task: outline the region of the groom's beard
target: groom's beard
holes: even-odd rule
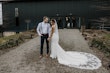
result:
[[[48,23],[50,21],[45,22],[44,20],[44,23]]]
[[[47,23],[49,22],[44,22]]]

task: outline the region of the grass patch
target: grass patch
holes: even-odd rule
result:
[[[15,34],[17,35],[13,35],[0,38],[0,49],[4,49],[9,48],[16,46],[17,46],[21,43],[24,42],[23,35],[21,34]]]
[[[103,54],[104,52],[106,56],[109,57],[110,57],[110,34],[106,34],[101,38],[93,38],[91,44],[91,46],[97,48],[103,52]]]

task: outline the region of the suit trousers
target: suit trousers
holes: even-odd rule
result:
[[[47,51],[47,55],[49,52],[49,41],[47,40],[49,35],[47,34],[42,34],[41,39],[41,45],[40,50],[40,54],[43,55],[43,51],[44,41],[46,41]]]

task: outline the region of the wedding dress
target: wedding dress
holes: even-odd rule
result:
[[[88,69],[92,70],[97,69],[102,65],[101,62],[96,56],[89,53],[82,52],[70,51],[66,51],[60,46],[58,42],[59,42],[59,35],[58,31],[57,22],[55,24],[55,28],[51,41],[51,52],[50,56],[53,60],[53,58],[57,58],[58,62],[61,64],[66,65],[70,67],[73,67],[83,69]]]

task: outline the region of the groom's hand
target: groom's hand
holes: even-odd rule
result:
[[[38,35],[41,36],[42,36],[42,34]]]

